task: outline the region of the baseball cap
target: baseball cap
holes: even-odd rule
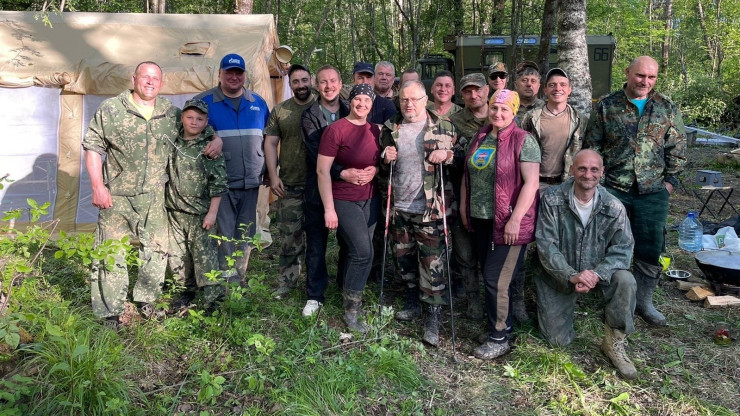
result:
[[[473,73],[465,75],[461,80],[460,83],[460,91],[461,91],[468,86],[484,87],[488,84],[485,77],[482,73]]]
[[[496,62],[489,67],[488,75],[490,76],[491,74],[498,73],[503,73],[508,74],[507,68],[505,64],[502,62]]]
[[[244,60],[240,55],[236,54],[228,54],[222,58],[220,65],[220,69],[224,70],[235,69],[239,69],[245,72],[245,64]]]
[[[569,76],[567,74],[563,69],[559,68],[551,68],[547,73],[545,79],[545,84],[552,76],[557,75],[562,76],[569,80]]]
[[[369,73],[373,75],[374,75],[374,66],[369,63],[363,62],[358,62],[354,64],[353,74],[362,72]]]
[[[516,69],[516,73],[518,74],[524,71],[525,69],[530,68],[534,69],[537,72],[539,72],[539,68],[537,64],[535,62],[531,61],[522,61],[517,65]]]
[[[202,100],[200,99],[193,99],[186,101],[182,111],[184,111],[191,108],[194,108],[206,114],[208,114],[208,107],[206,103]]]

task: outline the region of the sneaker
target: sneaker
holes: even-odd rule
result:
[[[511,348],[507,342],[499,343],[492,341],[488,341],[483,344],[474,350],[474,356],[479,359],[484,360],[491,360],[501,356],[509,352]]]
[[[313,315],[320,309],[323,304],[322,303],[315,300],[308,300],[306,304],[303,309],[302,314],[303,317],[308,317]]]

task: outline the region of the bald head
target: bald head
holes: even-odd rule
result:
[[[599,166],[603,166],[603,160],[599,153],[593,150],[589,149],[582,149],[576,153],[573,164],[576,165],[580,159],[594,159]]]
[[[630,64],[625,71],[626,75],[626,83],[625,92],[630,99],[646,99],[653,88],[657,80],[658,70],[658,63],[652,58],[648,56],[641,56],[632,60]]]
[[[603,160],[601,156],[595,151],[589,149],[585,149],[578,152],[575,157],[571,169],[571,174],[574,179],[574,190],[577,196],[582,198],[584,196],[592,195],[600,181],[604,173]]]

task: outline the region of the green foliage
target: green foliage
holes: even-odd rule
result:
[[[665,82],[663,86],[665,93],[674,100],[682,112],[686,123],[695,122],[704,127],[715,128],[721,125],[723,116],[732,104],[732,96],[722,89],[721,85],[714,80],[705,76],[700,76],[689,79],[687,83],[672,81]]]
[[[223,376],[213,376],[204,369],[201,373],[199,382],[200,384],[200,389],[197,396],[199,402],[206,403],[215,404],[216,398],[223,393],[223,385],[226,381]]]

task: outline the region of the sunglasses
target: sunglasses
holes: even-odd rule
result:
[[[508,74],[504,73],[494,73],[489,76],[490,79],[503,79],[507,78]]]

